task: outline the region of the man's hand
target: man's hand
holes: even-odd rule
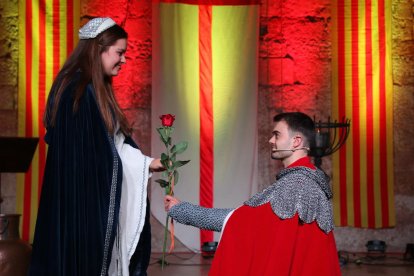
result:
[[[164,171],[165,169],[163,165],[162,166],[161,161],[159,158],[157,159],[152,160],[151,164],[150,164],[149,168],[151,172],[157,172]]]
[[[181,202],[181,201],[174,197],[167,195],[166,197],[165,195],[164,201],[165,211],[168,212],[172,207]]]

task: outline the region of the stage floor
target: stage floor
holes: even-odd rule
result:
[[[414,275],[414,262],[403,261],[401,256],[388,256],[384,259],[376,258],[377,259],[367,258],[363,256],[350,255],[348,261],[349,262],[341,267],[342,276],[371,276],[375,275],[392,276],[410,276]],[[203,257],[199,254],[191,253],[177,253],[167,256],[166,260],[168,263],[163,270],[158,262],[161,258],[161,254],[153,253],[151,257],[150,265],[148,269],[148,276],[207,276],[212,259]]]

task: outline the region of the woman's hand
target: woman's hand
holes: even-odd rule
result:
[[[153,159],[151,163],[150,164],[149,168],[151,172],[157,172],[164,171],[165,169],[161,162],[162,161],[158,158],[159,159]]]
[[[171,208],[177,204],[181,202],[181,201],[176,198],[172,196],[166,195],[164,199],[164,203],[165,209],[166,212],[170,211]]]

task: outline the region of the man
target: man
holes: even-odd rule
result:
[[[179,222],[205,229],[217,231],[222,231],[222,237],[214,258],[209,275],[340,275],[339,264],[333,232],[333,222],[331,204],[329,200],[332,196],[329,184],[329,179],[324,172],[318,169],[312,164],[308,154],[314,141],[314,123],[310,117],[300,112],[282,113],[274,117],[274,128],[269,142],[271,146],[271,158],[281,160],[285,168],[276,176],[276,182],[244,203],[241,207],[234,210],[228,209],[205,208],[185,202],[181,202],[175,198],[167,196],[164,203],[169,215]]]

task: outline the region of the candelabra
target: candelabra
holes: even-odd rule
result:
[[[323,122],[314,120],[315,124],[315,142],[311,150],[310,155],[314,157],[316,167],[320,167],[322,163],[322,157],[327,156],[332,154],[341,148],[345,142],[349,134],[350,130],[350,120],[344,117],[340,122],[336,121],[331,121],[330,116],[327,122]]]

